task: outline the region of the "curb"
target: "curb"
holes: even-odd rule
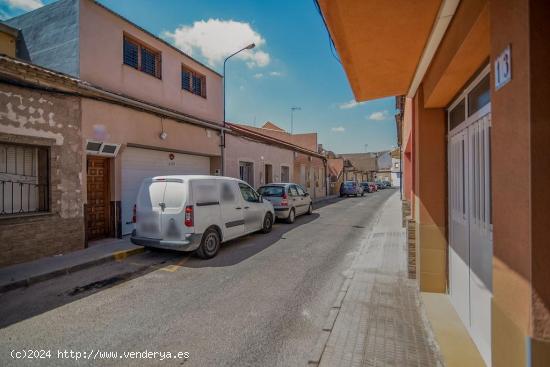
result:
[[[313,349],[311,350],[307,365],[312,367],[319,365],[333,328],[340,311],[344,299],[348,291],[351,281],[354,276],[354,271],[347,271],[338,295],[332,306],[326,319],[320,335]]]
[[[4,293],[16,289],[29,286],[33,284],[48,280],[60,276],[65,275],[108,262],[113,261],[119,261],[133,255],[141,253],[145,251],[144,247],[130,249],[114,252],[102,257],[90,260],[86,262],[72,265],[60,269],[56,269],[49,272],[31,276],[23,279],[0,285],[0,293]]]

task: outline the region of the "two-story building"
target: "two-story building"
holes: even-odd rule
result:
[[[83,81],[82,87],[94,93],[110,97],[82,98],[80,104],[83,154],[81,175],[83,201],[85,205],[87,240],[126,235],[132,231],[133,208],[140,183],[144,177],[174,173],[183,174],[207,174],[219,172],[221,168],[221,134],[223,114],[222,76],[166,42],[93,0],[62,0],[6,21],[7,25],[19,31],[16,56],[37,65],[69,75]]]
[[[550,200],[550,115],[546,102],[550,94],[549,2],[541,0],[514,0],[498,1],[476,0],[392,1],[316,0],[358,102],[392,96],[401,96],[398,105],[401,126],[397,130],[403,154],[404,192],[410,211],[408,240],[415,240],[413,273],[445,364],[449,366],[550,366],[550,247],[548,237],[548,211]]]

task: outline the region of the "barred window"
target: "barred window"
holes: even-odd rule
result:
[[[152,50],[152,49],[124,35],[123,50],[123,63],[134,68],[160,79],[161,77],[161,56],[160,52]]]
[[[49,180],[48,176],[49,158],[48,148],[35,146],[0,143],[0,216],[15,215],[38,212],[47,212],[49,209]]]
[[[137,69],[138,67],[138,46],[137,44],[132,42],[125,37],[124,37],[123,60],[124,64],[128,65]]]
[[[206,98],[206,80],[205,76],[198,73],[182,65],[182,89],[190,92],[199,96]]]

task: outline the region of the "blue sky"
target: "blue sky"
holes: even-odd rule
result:
[[[254,41],[259,45],[250,52],[229,60],[227,68],[227,120],[259,126],[266,121],[272,121],[284,129],[290,130],[290,107],[294,105],[302,108],[294,113],[294,132],[318,131],[320,144],[338,153],[364,152],[366,143],[368,151],[384,150],[396,145],[394,110],[394,98],[387,98],[359,104],[353,103],[354,97],[342,67],[331,54],[327,33],[312,0],[161,0],[100,0],[103,4],[149,31],[168,40],[189,53],[195,58],[221,72],[224,52]],[[0,17],[5,18],[20,14],[38,6],[52,2],[47,0],[0,0]]]

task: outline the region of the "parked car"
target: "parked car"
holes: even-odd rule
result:
[[[378,191],[378,187],[375,182],[368,182],[370,189],[369,193],[370,192],[374,192]]]
[[[369,182],[372,192],[374,192],[378,191],[378,186],[375,185],[377,184],[373,182]]]
[[[264,233],[270,233],[275,216],[273,206],[245,182],[234,178],[214,176],[179,175],[148,178],[144,179],[139,190],[136,205],[134,209],[134,220],[136,227],[131,236],[131,242],[142,246],[183,251],[194,251],[200,258],[211,258],[216,255],[222,243],[237,237],[260,230]]]
[[[267,201],[270,201],[274,207],[276,218],[283,219],[288,223],[293,223],[296,217],[297,216],[303,214],[311,214],[313,210],[311,197],[300,185],[292,183],[274,183],[262,186],[258,189],[258,193]]]
[[[340,197],[354,195],[352,196],[357,196],[359,195],[364,196],[364,194],[363,187],[355,181],[343,181],[340,187],[339,193],[340,191]]]
[[[373,192],[372,189],[372,188],[369,182],[363,182],[360,185],[363,187],[363,191],[367,193],[369,193]]]
[[[378,190],[381,190],[386,188],[384,184],[383,185],[382,181],[379,181],[379,180],[375,182],[376,185]]]
[[[386,188],[392,188],[392,186],[391,182],[387,181],[382,181],[382,183],[385,187]]]

